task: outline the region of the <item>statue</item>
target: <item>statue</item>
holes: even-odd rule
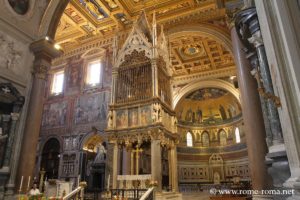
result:
[[[214,184],[216,185],[220,184],[220,174],[218,172],[214,172],[213,178],[214,180]]]
[[[161,108],[160,104],[156,103],[157,104],[153,104],[153,114],[152,118],[153,122],[161,122]]]
[[[113,112],[110,110],[108,114],[108,128],[112,128],[113,126]]]
[[[94,163],[100,163],[104,161],[105,161],[106,154],[106,150],[104,146],[100,143],[96,146],[97,152],[97,154],[94,160]]]

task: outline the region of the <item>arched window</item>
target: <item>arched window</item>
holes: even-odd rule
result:
[[[240,143],[241,141],[239,128],[237,127],[236,126],[235,133],[235,137],[236,143]]]
[[[188,131],[186,137],[187,141],[186,139],[187,143],[188,148],[189,147],[193,147],[193,138],[191,133],[189,132]]]

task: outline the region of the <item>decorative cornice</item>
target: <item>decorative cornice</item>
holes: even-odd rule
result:
[[[215,78],[220,78],[233,75],[236,74],[236,68],[235,66],[231,66],[223,69],[220,69],[208,71],[195,74],[180,76],[174,77],[173,80],[174,85],[184,84],[185,83],[189,83],[195,80],[203,80]]]

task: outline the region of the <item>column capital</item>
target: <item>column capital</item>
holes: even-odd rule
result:
[[[118,72],[118,68],[117,67],[113,67],[112,70],[112,74],[113,76],[117,76]]]
[[[235,18],[237,13],[241,11],[242,8],[235,8],[233,9],[229,9],[231,10],[227,9],[226,11],[226,15],[225,18],[227,26],[229,29],[230,31],[235,25]]]
[[[257,12],[255,7],[251,7],[240,11],[236,14],[235,21],[235,25],[237,33],[239,38],[247,49],[252,51],[254,50],[254,46],[253,45],[249,40],[257,31],[260,31],[260,28],[258,20]]]
[[[48,70],[51,65],[51,60],[62,55],[63,51],[59,47],[55,47],[55,43],[51,40],[45,38],[34,42],[30,45],[30,49],[33,53],[35,57],[34,63],[33,66],[33,74],[38,78],[42,79],[46,79],[47,74]]]

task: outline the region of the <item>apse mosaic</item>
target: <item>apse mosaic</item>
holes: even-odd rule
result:
[[[101,93],[90,95],[80,97],[77,101],[75,107],[75,124],[92,123],[101,120],[106,120],[109,98],[109,93],[107,92],[101,92]]]
[[[230,93],[224,90],[216,88],[203,88],[205,89],[200,89],[193,92],[189,94],[183,99],[179,102],[176,108],[177,117],[180,122],[192,124],[215,124],[228,122],[233,120],[241,116],[241,108],[239,103],[235,97]]]
[[[67,103],[65,100],[64,102],[60,102],[56,103],[48,104],[45,105],[43,110],[42,127],[46,128],[50,127],[49,128],[64,126],[66,122],[67,114]]]
[[[8,0],[8,1],[10,5],[16,13],[22,15],[26,14],[29,8],[29,5],[30,1],[28,0]]]
[[[212,99],[215,99],[225,95],[229,93],[228,92],[224,90],[216,88],[207,88],[203,89],[200,89],[193,92],[186,97],[186,99],[188,99],[200,101]]]

